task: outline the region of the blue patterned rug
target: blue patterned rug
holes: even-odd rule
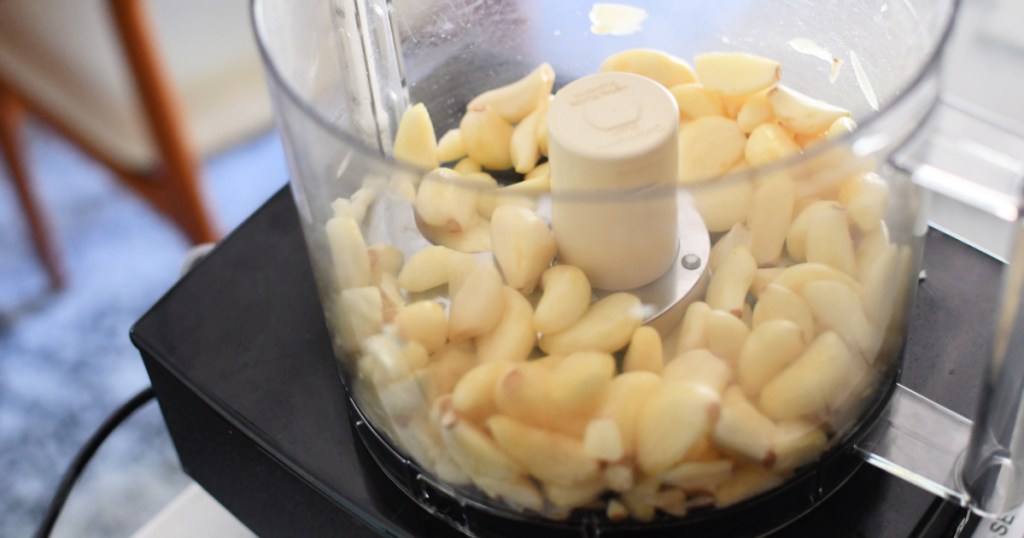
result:
[[[142,362],[128,338],[129,326],[175,282],[189,245],[173,227],[113,181],[107,172],[48,131],[34,127],[27,132],[36,194],[50,217],[51,228],[69,276],[68,288],[55,295],[47,291],[45,275],[35,261],[24,222],[4,169],[0,166],[0,515],[0,537],[28,536],[33,532],[65,467],[83,442],[115,407],[149,383]],[[55,536],[128,536],[178,493],[189,480],[182,473],[156,406],[152,403],[111,436],[76,487],[55,530]],[[284,156],[276,134],[268,134],[209,160],[205,168],[207,199],[222,231],[234,228],[287,180]]]

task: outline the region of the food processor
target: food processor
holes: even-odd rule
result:
[[[952,197],[996,219],[1018,221],[1018,169],[983,152],[963,152],[1005,190],[973,184],[971,173],[941,168],[934,159],[939,117],[958,116],[990,131],[1000,129],[941,99],[937,66],[957,5],[877,2],[851,6],[805,2],[639,3],[629,6],[584,3],[324,1],[301,6],[274,0],[256,0],[253,13],[292,177],[291,186],[341,379],[350,397],[355,429],[380,467],[414,501],[465,533],[487,535],[468,519],[517,522],[555,533],[665,532],[713,528],[758,513],[757,533],[770,533],[829,498],[865,460],[980,513],[1000,513],[1021,504],[1018,412],[1024,363],[1014,354],[1020,263],[1009,270],[975,424],[898,385],[900,362],[918,275],[930,193]]]

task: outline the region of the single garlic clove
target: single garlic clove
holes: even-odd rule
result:
[[[754,279],[751,285],[750,295],[756,299],[760,299],[760,294],[780,275],[785,271],[786,267],[768,267],[764,268],[759,268],[755,273]],[[751,310],[751,315],[750,324],[753,325],[752,315],[754,310]],[[749,321],[745,319],[743,321]]]
[[[730,228],[728,232],[724,235],[713,245],[709,254],[708,267],[713,273],[718,268],[725,256],[735,248],[741,246],[750,249],[752,236],[749,229],[742,223],[737,223]]]
[[[844,182],[839,191],[838,200],[846,209],[851,221],[862,233],[868,233],[879,227],[887,211],[889,199],[889,185],[876,174],[870,173],[852,178]]]
[[[383,307],[381,293],[378,288],[372,286],[344,289],[340,292],[339,307],[340,337],[346,348],[351,351],[358,351],[361,347],[361,343],[368,337],[378,332],[383,322]]]
[[[751,398],[757,397],[765,385],[774,379],[778,374],[795,361],[804,353],[807,344],[800,327],[789,320],[778,319],[765,322],[755,327],[742,351],[738,365],[738,381],[744,392]]]
[[[603,298],[592,304],[579,320],[561,332],[545,334],[540,338],[539,345],[541,349],[548,353],[567,354],[579,351],[601,351],[611,353],[623,348],[630,340],[634,331],[642,324],[643,319],[642,304],[637,297],[629,293],[619,292]]]
[[[865,234],[860,240],[856,250],[856,254],[858,269],[857,274],[859,280],[863,280],[869,269],[884,253],[891,245],[887,225],[883,221],[879,227],[872,231]]]
[[[587,455],[581,441],[561,434],[533,427],[503,415],[496,415],[487,420],[487,424],[498,443],[504,449],[534,477],[546,483],[567,486],[600,479],[600,468],[597,460]]]
[[[640,469],[649,476],[657,475],[681,461],[707,432],[718,410],[717,396],[705,389],[688,383],[668,383],[656,390],[643,405],[637,417],[636,436],[636,461]]]
[[[367,286],[371,283],[371,273],[369,253],[361,231],[358,225],[352,218],[344,216],[337,216],[328,220],[325,226],[325,230],[331,255],[334,281],[338,289],[344,289]]]
[[[535,134],[539,153],[547,158],[548,155],[548,138],[549,136],[547,124],[548,110],[550,103],[554,96],[550,95],[546,100],[542,100],[542,104],[540,106],[541,112],[537,122]]]
[[[684,184],[721,175],[729,171],[742,160],[747,142],[746,137],[733,120],[719,116],[703,116],[681,126],[678,135],[678,149],[679,181]]]
[[[438,142],[437,147],[437,157],[442,162],[448,162],[457,161],[465,157],[467,153],[464,147],[460,130],[456,128],[450,130],[444,134]]]
[[[535,167],[540,157],[536,136],[537,125],[544,109],[539,109],[532,112],[515,127],[510,142],[509,154],[515,171],[522,174],[528,173]]]
[[[672,87],[670,91],[675,99],[679,109],[681,121],[690,120],[705,116],[725,116],[720,95],[705,88],[700,83],[688,83]]]
[[[753,166],[761,166],[800,153],[801,149],[794,139],[792,134],[784,127],[774,123],[762,123],[752,130],[745,146],[744,155],[747,162]]]
[[[610,521],[623,521],[629,517],[629,511],[623,503],[615,498],[608,501],[606,512],[606,515]]]
[[[720,394],[733,378],[733,371],[729,364],[706,349],[698,349],[684,353],[667,363],[661,373],[662,379],[666,381],[688,383],[709,389],[715,394]]]
[[[883,328],[887,327],[895,308],[901,281],[904,277],[900,272],[899,267],[900,261],[899,248],[894,245],[887,245],[874,262],[867,267],[861,277],[861,281],[863,285],[861,296],[865,312],[869,320],[873,322],[875,326]]]
[[[843,116],[834,121],[833,123],[826,132],[826,138],[831,139],[853,132],[857,127],[856,122],[851,118],[847,116]]]
[[[712,310],[708,315],[707,321],[708,341],[710,351],[716,356],[724,360],[732,366],[736,365],[745,342],[749,334],[750,330],[744,322],[732,314],[721,310]]]
[[[551,162],[547,161],[543,163],[538,165],[524,175],[524,182],[543,176],[550,176],[550,163]],[[544,192],[550,192],[549,188]]]
[[[608,489],[618,492],[624,492],[634,487],[635,483],[635,475],[634,468],[631,462],[626,463],[612,463],[605,466],[602,473],[604,481]]]
[[[776,420],[795,419],[818,412],[826,408],[830,397],[843,385],[856,359],[840,337],[835,333],[830,331],[821,334],[817,338],[799,358],[787,367],[763,387],[758,398],[759,408],[769,417]]]
[[[800,263],[787,268],[771,283],[788,289],[798,294],[802,293],[803,288],[809,283],[823,280],[836,282],[844,285],[859,294],[862,287],[859,283],[848,275],[830,266],[816,263]]]
[[[543,489],[544,495],[555,507],[563,509],[572,509],[581,507],[597,499],[604,490],[604,483],[599,474],[596,478],[582,483],[570,485],[544,484]]]
[[[727,480],[732,476],[734,465],[733,460],[723,459],[704,462],[688,462],[682,463],[666,471],[662,476],[664,483],[680,488],[686,491],[694,491],[713,492],[718,485]]]
[[[495,329],[500,321],[504,306],[505,299],[501,277],[491,264],[481,262],[469,276],[458,292],[451,300],[449,323],[449,339],[455,342],[486,334]]]
[[[771,266],[777,263],[781,256],[792,217],[794,201],[794,184],[791,178],[784,174],[778,174],[765,179],[755,191],[754,196],[746,223],[752,234],[750,251],[759,266]]]
[[[491,191],[484,191],[480,193],[477,206],[478,212],[486,218],[491,218],[496,208],[506,205],[513,205],[535,210],[539,204],[539,199],[542,194],[550,192],[550,176],[545,174],[526,179],[518,183],[497,188]]]
[[[490,108],[505,121],[512,124],[516,124],[520,122],[529,114],[534,111],[551,92],[555,78],[554,70],[549,64],[545,63],[539,66],[522,78],[510,84],[484,92],[469,102],[467,106],[467,110]],[[468,144],[470,134],[464,131],[464,142]],[[497,168],[488,165],[483,160],[479,162],[492,169],[503,169],[508,167]],[[474,152],[470,151],[471,157]]]
[[[707,89],[729,96],[745,96],[768,88],[778,83],[781,73],[780,63],[770,59],[746,53],[706,53],[695,56],[695,64],[698,77]]]
[[[786,420],[777,424],[772,446],[776,459],[772,466],[773,470],[786,471],[792,470],[815,460],[828,446],[828,439],[824,432],[813,424],[803,420]]]
[[[534,312],[533,327],[539,332],[545,334],[555,333],[565,330],[582,317],[589,307],[591,298],[591,286],[584,272],[575,266],[559,264],[544,271],[541,277],[543,293]]]
[[[447,283],[449,276],[449,262],[455,251],[443,246],[430,246],[413,254],[398,275],[398,282],[401,287],[411,292],[422,292]]]
[[[642,326],[634,332],[624,359],[622,368],[624,372],[637,371],[647,371],[655,373],[660,372],[663,366],[663,352],[660,334],[650,326]]]
[[[490,221],[485,219],[477,219],[469,228],[458,231],[451,231],[444,227],[431,226],[417,219],[417,225],[419,230],[427,240],[436,245],[443,246],[462,253],[476,253],[491,251]]]
[[[769,284],[763,292],[759,294],[758,301],[754,307],[752,321],[754,329],[767,322],[773,320],[787,320],[797,324],[806,343],[812,341],[815,335],[814,319],[809,306],[800,296],[785,287]]]
[[[507,286],[503,288],[504,302],[504,309],[500,321],[493,331],[476,338],[477,351],[482,361],[516,362],[525,361],[535,346],[536,336],[532,326],[533,309],[528,300],[522,294]]]
[[[439,167],[438,151],[435,132],[427,109],[421,102],[405,110],[400,121],[393,148],[394,159],[429,170]]]
[[[741,316],[744,303],[757,267],[757,263],[749,250],[744,247],[735,247],[724,259],[718,269],[712,276],[705,296],[705,300],[710,308],[725,311],[737,317]]]
[[[716,446],[726,453],[744,459],[770,467],[775,458],[772,447],[776,427],[773,421],[764,416],[747,398],[739,387],[734,386],[725,392],[722,398],[720,416],[713,429],[712,437]]]
[[[867,361],[873,362],[881,343],[882,335],[867,318],[859,294],[843,284],[832,281],[822,280],[806,284],[803,288],[801,294],[809,306],[816,320],[824,327],[835,332],[852,348],[858,350]]]
[[[512,167],[510,148],[514,127],[491,108],[485,107],[470,107],[462,119],[459,127],[462,137],[464,147],[469,157],[475,162],[491,170],[506,170]]]
[[[615,375],[616,366],[614,357],[607,353],[587,351],[571,354],[555,368],[549,380],[549,391],[556,405],[572,414],[590,413],[597,407],[605,390]]]
[[[441,228],[451,232],[459,232],[469,229],[478,220],[477,207],[478,190],[470,183],[464,180],[464,176],[450,169],[438,168],[423,177],[415,198],[414,208],[419,219],[429,226]]]
[[[745,464],[737,467],[729,479],[719,484],[715,491],[715,506],[719,508],[730,506],[748,498],[772,489],[782,484],[783,478],[775,473],[771,472],[756,464]]]
[[[827,131],[838,119],[850,115],[849,111],[803,94],[784,85],[778,85],[767,95],[773,110],[781,124],[796,134],[807,135],[814,135]]]
[[[752,182],[745,180],[732,179],[694,189],[691,193],[694,198],[695,205],[703,220],[709,232],[715,233],[728,231],[734,226],[744,222],[748,214],[753,197],[754,189]]]
[[[459,466],[472,477],[484,476],[499,480],[507,480],[514,479],[524,473],[524,469],[517,463],[489,436],[472,424],[453,415],[442,418],[442,437],[448,452]]]
[[[554,238],[546,223],[530,209],[513,205],[503,205],[494,210],[491,221],[491,242],[495,259],[510,286],[526,294],[532,293],[539,281],[543,272],[550,267],[557,250]]]
[[[616,423],[624,453],[623,456],[630,456],[634,453],[636,420],[639,412],[647,397],[661,385],[662,380],[657,374],[643,371],[625,372],[614,377],[603,397],[603,401],[596,415],[599,418],[607,418],[612,420]],[[629,473],[629,485],[620,484],[619,492],[632,486],[632,473]]]
[[[631,489],[621,493],[620,499],[627,509],[630,515],[636,520],[646,522],[654,519],[658,497],[658,491],[660,487],[660,481],[655,477],[651,477],[635,484]]]
[[[397,328],[399,336],[405,340],[419,342],[429,353],[433,353],[441,349],[447,341],[448,322],[443,306],[433,301],[419,301],[401,308],[396,315],[394,322]]]
[[[450,342],[444,347],[430,356],[430,363],[426,366],[430,372],[435,393],[440,394],[446,394],[451,393],[459,380],[469,371],[479,363],[470,342]]]
[[[838,206],[834,206],[832,210],[826,211],[812,224],[807,233],[806,246],[806,253],[807,261],[831,266],[851,276],[855,276],[857,271],[855,253],[853,242],[847,222],[847,215],[845,210]]]
[[[632,49],[612,55],[605,60],[600,67],[599,72],[628,72],[649,78],[670,89],[681,84],[695,82],[696,78],[692,69],[685,61],[660,51],[648,49]]]
[[[471,158],[469,157],[465,157],[457,162],[454,168],[455,171],[463,175],[467,175],[475,173],[482,173],[482,166]]]
[[[799,263],[807,260],[806,249],[807,235],[809,230],[813,227],[826,215],[833,212],[842,210],[841,206],[832,200],[821,200],[813,202],[797,214],[789,228],[786,237],[786,250],[791,258]]]
[[[679,329],[676,354],[680,354],[689,351],[708,347],[707,322],[707,317],[711,310],[707,303],[699,301],[688,306]]]
[[[775,121],[775,115],[767,96],[762,94],[758,94],[745,100],[743,104],[738,111],[736,117],[737,126],[745,133],[750,134],[757,126]]]
[[[452,393],[451,402],[454,410],[459,416],[478,424],[497,412],[497,405],[494,399],[495,389],[498,381],[513,365],[500,361],[482,363],[467,372],[456,384]]]

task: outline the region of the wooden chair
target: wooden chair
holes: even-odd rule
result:
[[[225,24],[250,41],[246,0],[151,2],[144,0],[8,0],[0,3],[0,144],[19,203],[25,214],[36,250],[54,288],[64,285],[65,275],[47,229],[46,212],[35,199],[21,135],[24,118],[30,113],[109,169],[115,178],[169,219],[194,243],[217,241],[218,235],[203,198],[200,176],[201,150],[209,151],[268,127],[271,117],[255,48],[249,43],[200,49],[191,40],[217,36],[218,31],[200,10],[219,9]],[[180,65],[200,64],[224,48],[239,48],[245,60],[222,61],[223,66],[208,66],[207,72],[224,74],[225,85],[244,80],[246,90],[219,97],[221,102],[195,91],[201,104],[186,110],[191,94],[182,95],[158,49],[158,23],[175,19],[180,30],[193,31],[207,21],[205,34],[178,39],[193,48],[192,57],[180,58]],[[218,121],[225,118],[210,118],[215,125],[232,124],[233,133],[217,132],[195,145],[188,130],[190,114],[202,106],[197,121],[228,111],[241,121]],[[244,64],[244,72],[224,72]],[[164,19],[152,20],[150,7]],[[224,5],[231,3],[232,14],[224,14]],[[104,110],[109,103],[120,108]],[[182,16],[190,9],[200,12]],[[239,108],[238,99],[249,106]]]

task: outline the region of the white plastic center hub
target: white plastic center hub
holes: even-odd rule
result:
[[[559,251],[559,261],[577,266],[585,272],[594,287],[607,290],[627,290],[650,283],[666,272],[676,260],[678,238],[676,197],[670,190],[676,185],[678,150],[677,146],[678,108],[672,95],[661,85],[647,78],[627,73],[600,73],[581,78],[567,85],[556,94],[548,112],[549,154],[553,200],[552,224]]]

